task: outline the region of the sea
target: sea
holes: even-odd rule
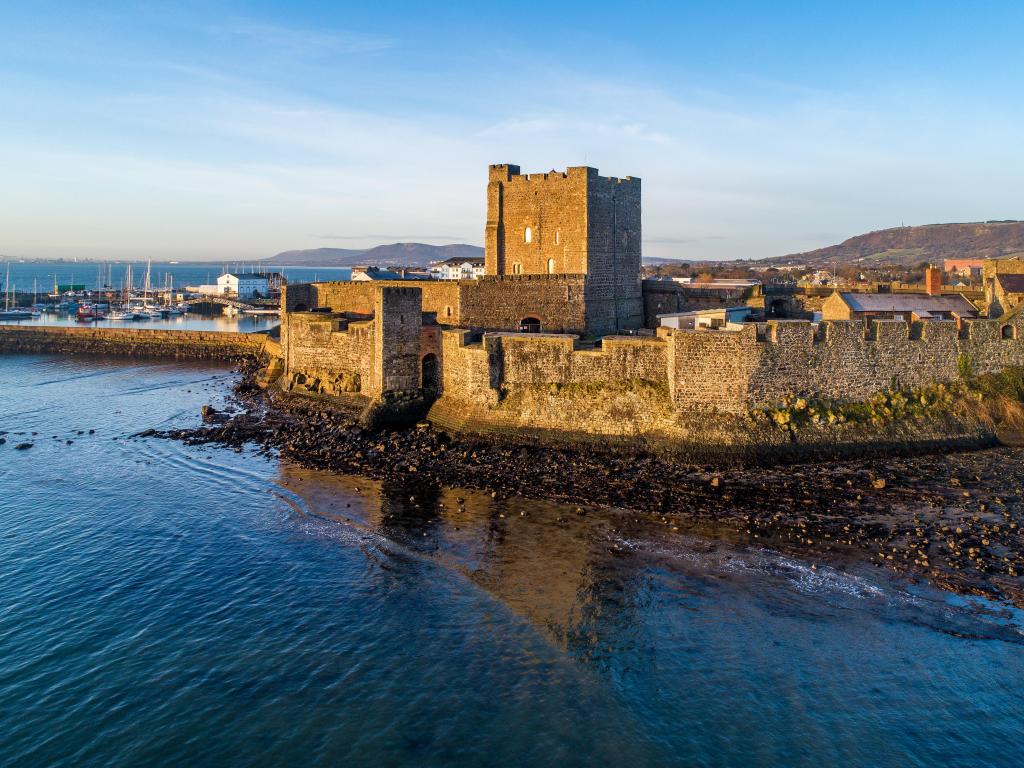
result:
[[[187,285],[214,284],[218,275],[227,270],[258,274],[275,270],[294,283],[322,281],[348,280],[351,276],[351,268],[269,266],[251,262],[239,265],[191,262],[62,262],[52,261],[18,262],[0,263],[0,308],[2,308],[8,274],[11,290],[23,294],[37,289],[41,298],[53,291],[55,286],[84,286],[88,291],[110,287],[122,289],[130,266],[133,286],[139,291],[144,287],[147,268],[150,272],[150,284],[155,287],[173,286],[180,289]],[[142,328],[179,330],[242,332],[266,331],[280,324],[279,317],[263,315],[206,315],[190,313],[186,315],[127,322],[103,319],[89,323],[93,327]],[[21,325],[72,326],[81,325],[74,315],[47,313],[38,318],[3,322]]]
[[[587,509],[452,488],[423,489],[306,469],[257,451],[134,437],[141,430],[195,427],[202,404],[226,408],[235,373],[213,363],[0,354],[0,615],[0,766],[685,766],[1021,766],[1024,725],[1024,615],[1004,605],[949,595],[871,567],[805,561],[753,546],[674,532],[659,520],[613,508]]]
[[[0,282],[7,280],[8,268],[11,287],[19,292],[30,292],[37,288],[41,296],[52,292],[55,285],[82,285],[90,291],[106,287],[123,288],[127,269],[131,267],[133,285],[140,290],[143,286],[148,268],[151,286],[161,288],[167,285],[169,280],[176,289],[188,285],[215,284],[217,276],[226,271],[261,274],[269,272],[279,272],[291,282],[305,282],[347,280],[351,277],[351,269],[339,267],[295,267],[246,262],[242,264],[206,262],[150,262],[144,261],[96,262],[42,261],[10,261],[0,263]]]

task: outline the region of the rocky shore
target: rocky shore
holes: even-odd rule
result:
[[[249,369],[236,388],[238,411],[227,415],[205,410],[203,426],[191,430],[146,431],[139,435],[178,439],[193,444],[214,442],[239,448],[248,442],[308,467],[399,482],[415,493],[418,487],[443,485],[487,490],[496,496],[542,498],[574,506],[578,515],[593,512],[595,507],[613,506],[652,516],[670,529],[736,538],[818,562],[861,559],[957,593],[980,595],[1024,606],[1024,475],[1021,471],[1024,449],[1004,447],[968,452],[767,467],[714,468],[683,463],[656,455],[504,444],[448,434],[424,422],[408,429],[372,429],[361,425],[356,403],[259,390]]]

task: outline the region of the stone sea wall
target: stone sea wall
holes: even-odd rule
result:
[[[269,338],[264,334],[256,334],[147,329],[79,327],[56,327],[13,325],[0,325],[0,353],[98,354],[131,356],[231,360],[262,356]]]
[[[795,394],[843,400],[862,400],[890,387],[913,388],[1024,365],[1024,319],[1007,324],[980,320],[959,331],[955,323],[936,322],[913,326],[891,321],[821,323],[817,328],[806,321],[779,321],[735,331],[679,331],[662,329],[656,337],[607,337],[598,348],[581,348],[570,335],[485,334],[479,341],[466,331],[452,330],[442,333],[443,389],[430,417],[451,428],[521,437],[568,435],[667,442],[697,446],[703,443],[731,444],[785,450],[793,435],[754,428],[747,415],[754,409],[772,406]],[[990,438],[983,424],[936,416],[877,435],[868,428],[841,425],[800,437],[822,447],[878,441],[933,443],[948,440],[975,442]]]

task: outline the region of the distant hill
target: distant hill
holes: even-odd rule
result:
[[[261,261],[261,263],[293,266],[326,267],[347,267],[367,265],[388,266],[413,266],[424,267],[432,262],[455,258],[483,258],[484,248],[466,244],[432,245],[420,243],[394,243],[366,249],[323,248],[286,251]]]
[[[834,263],[847,264],[912,266],[926,261],[937,262],[945,258],[988,258],[1024,253],[1024,221],[1010,221],[938,224],[887,229],[853,237],[839,244],[804,253],[799,253],[765,259],[762,263],[780,264],[799,263],[822,268]]]

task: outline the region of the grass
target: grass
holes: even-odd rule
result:
[[[749,413],[755,423],[771,423],[784,431],[795,432],[803,429],[846,424],[880,427],[906,420],[919,420],[946,415],[975,418],[992,427],[1024,430],[1024,368],[1010,368],[996,374],[973,375],[969,358],[958,365],[961,377],[959,381],[909,389],[890,387],[863,401],[839,400],[789,394],[778,407],[755,409]]]

